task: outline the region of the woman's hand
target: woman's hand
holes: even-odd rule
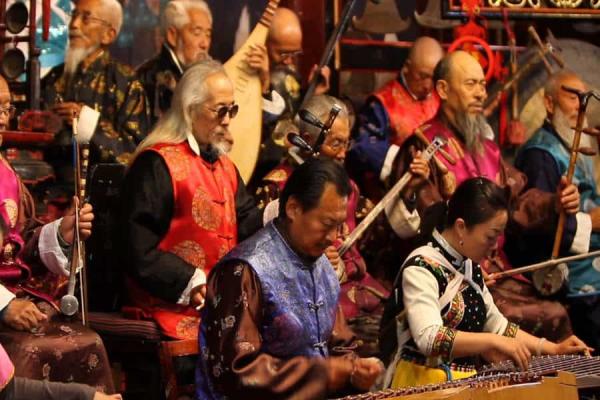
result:
[[[554,350],[551,354],[559,355],[564,354],[576,354],[580,353],[589,356],[594,349],[589,347],[580,339],[577,336],[573,335],[558,343],[554,344]]]
[[[525,343],[517,339],[499,335],[494,335],[494,338],[492,342],[492,346],[490,350],[496,350],[504,355],[514,361],[515,365],[521,370],[524,371],[528,369],[530,358],[531,360],[531,353],[525,344]]]

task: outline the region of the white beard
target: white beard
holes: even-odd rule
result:
[[[559,107],[555,107],[554,113],[552,114],[550,121],[553,126],[558,134],[565,143],[568,149],[572,146],[575,132],[568,119]],[[580,147],[589,147],[593,149],[592,137],[586,134],[582,134],[580,141]],[[583,129],[588,126],[586,118],[584,121]]]
[[[69,46],[66,52],[65,56],[64,69],[64,73],[68,76],[73,76],[79,66],[83,60],[95,51],[96,51],[98,47],[84,48],[74,48]]]
[[[467,149],[476,154],[483,154],[483,140],[488,139],[493,140],[494,136],[493,131],[482,114],[471,116],[465,113],[466,114],[457,114],[455,123],[458,130],[462,135]]]

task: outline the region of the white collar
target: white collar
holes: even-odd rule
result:
[[[197,141],[194,136],[190,133],[188,133],[187,136],[187,140],[189,145],[191,149],[196,155],[200,156],[200,149]]]
[[[454,259],[453,264],[460,266],[463,262],[464,258],[458,251],[453,248],[450,244],[441,234],[437,229],[434,229],[432,235],[435,240],[441,245],[443,249],[449,253]]]
[[[184,70],[178,58],[172,48],[166,42],[164,45],[165,47],[168,51],[172,59],[172,60],[179,70],[179,71],[182,75],[184,72]]]

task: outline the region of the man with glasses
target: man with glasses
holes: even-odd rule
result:
[[[261,81],[263,93],[263,134],[262,145],[257,166],[254,173],[253,182],[259,182],[265,174],[279,164],[286,150],[281,144],[273,140],[271,135],[278,121],[291,118],[296,112],[302,96],[301,84],[302,80],[298,72],[298,60],[302,53],[302,30],[298,16],[291,9],[279,7],[273,16],[267,39],[266,46],[257,45],[249,51],[247,61],[250,66],[257,70]],[[314,94],[322,94],[328,92],[330,71],[328,67],[324,67],[321,73],[323,79],[316,89]],[[317,72],[315,65],[308,80]]]
[[[139,146],[123,184],[119,249],[122,265],[127,267],[127,288],[132,305],[142,310],[145,315],[156,320],[165,335],[178,339],[197,338],[199,309],[203,305],[206,277],[217,261],[237,244],[238,240],[246,238],[262,226],[262,211],[256,207],[233,163],[225,156],[233,144],[233,138],[227,127],[239,108],[234,102],[233,85],[219,62],[207,60],[191,66],[184,74],[175,89],[170,110],[161,118],[152,132]]]
[[[160,53],[140,66],[137,71],[139,79],[143,84],[149,101],[152,126],[169,108],[174,88],[184,71],[194,63],[209,57],[208,52],[211,43],[212,29],[212,16],[209,8],[204,0],[171,0],[166,5],[162,14],[161,25],[164,42]]]
[[[96,132],[91,140],[90,163],[105,162],[114,162],[127,163],[134,150],[147,133],[149,122],[146,97],[141,83],[135,79],[133,70],[129,67],[119,63],[112,58],[108,48],[117,39],[122,23],[122,8],[117,0],[79,0],[73,10],[69,27],[69,42],[64,63],[52,69],[43,81],[43,96],[46,107],[54,111],[62,118],[64,128],[57,136],[54,150],[50,157],[54,162],[60,180],[71,181],[72,175],[69,167],[60,164],[72,159],[69,149],[73,118],[77,117],[84,105],[100,111],[100,119]],[[61,168],[66,167],[66,177],[61,175]]]

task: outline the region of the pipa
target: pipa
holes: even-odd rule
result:
[[[234,97],[235,101],[239,106],[239,111],[236,117],[230,121],[229,129],[234,139],[234,143],[231,151],[228,155],[237,167],[243,180],[247,183],[252,175],[257,161],[261,141],[262,119],[262,93],[260,80],[258,74],[247,65],[246,58],[246,53],[250,50],[250,46],[258,44],[265,44],[272,18],[280,0],[270,0],[262,16],[257,25],[253,30],[246,41],[238,50],[224,65],[225,69],[235,88]]]

